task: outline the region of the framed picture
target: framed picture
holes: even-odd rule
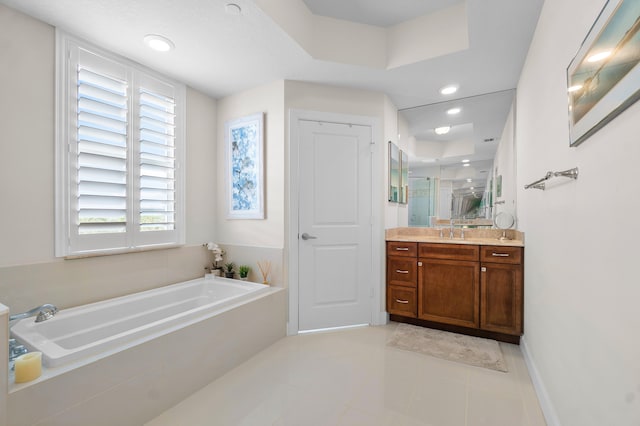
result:
[[[577,146],[631,105],[640,97],[640,3],[636,0],[609,0],[593,25],[578,52],[567,68],[567,86],[569,102],[570,146]]]
[[[260,113],[233,120],[225,123],[225,133],[227,176],[227,219],[264,219],[263,154],[263,143],[264,115]]]
[[[388,202],[399,202],[400,192],[400,174],[401,173],[400,166],[400,152],[397,146],[390,141],[389,142],[389,187]]]

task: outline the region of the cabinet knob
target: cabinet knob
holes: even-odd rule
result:
[[[486,272],[487,270],[487,268],[485,267],[481,267],[481,272]]]

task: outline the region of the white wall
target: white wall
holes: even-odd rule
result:
[[[174,249],[72,260],[54,258],[54,129],[55,39],[54,28],[42,22],[0,5],[0,45],[2,49],[0,111],[2,134],[0,146],[0,236],[0,301],[10,307],[13,313],[47,302],[69,307],[201,276],[210,254],[200,246],[203,242],[214,239],[215,208],[215,169],[216,101],[191,89],[187,89],[187,164],[186,247]]]
[[[217,124],[217,183],[215,191],[216,209],[215,225],[217,241],[225,250],[224,262],[233,262],[237,265],[248,265],[252,270],[249,276],[251,281],[262,282],[257,262],[271,261],[272,271],[269,280],[272,284],[286,286],[286,276],[284,264],[285,218],[285,148],[284,81],[280,80],[221,99],[218,103]],[[227,219],[227,168],[226,159],[225,122],[256,113],[264,113],[264,153],[265,219]]]
[[[517,106],[517,192],[520,229],[526,233],[525,280],[525,343],[560,422],[564,426],[640,425],[640,344],[638,338],[640,289],[637,264],[640,253],[633,218],[640,210],[636,173],[640,156],[640,103],[636,103],[576,148],[570,148],[567,121],[566,67],[578,49],[605,2],[601,0],[564,0],[545,3],[518,87]],[[580,173],[578,181],[556,178],[543,191],[534,189],[524,190],[523,186],[543,176],[549,170],[563,170],[578,166]]]

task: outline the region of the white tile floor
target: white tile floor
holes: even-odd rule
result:
[[[146,426],[279,425],[311,426],[319,425],[466,426],[486,425],[495,426],[537,426],[545,423],[519,347],[508,344],[500,344],[509,369],[506,373],[461,364],[387,347],[384,342],[395,327],[393,323],[386,326],[370,327],[286,337],[151,421]]]

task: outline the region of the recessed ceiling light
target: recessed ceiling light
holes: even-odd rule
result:
[[[465,163],[464,165],[463,163],[463,167],[468,167],[471,165],[469,163]]]
[[[471,161],[468,159],[464,159],[460,162],[464,163],[468,163]]]
[[[587,58],[587,61],[591,63],[600,61],[605,59],[611,55],[612,51],[603,51],[592,55]]]
[[[571,86],[566,90],[569,92],[574,92],[579,90],[582,89],[583,85],[579,84]]]
[[[448,110],[447,109],[447,114],[451,115],[455,115],[460,113],[461,112],[461,108],[457,107],[456,108],[452,108]]]
[[[175,48],[175,46],[173,42],[164,36],[152,34],[149,34],[144,37],[144,41],[147,46],[153,50],[160,52],[166,52],[171,50]]]
[[[458,88],[458,86],[456,85],[449,85],[444,87],[443,86],[440,90],[440,93],[444,95],[449,95],[454,93],[457,92]]]
[[[442,126],[444,127],[439,127],[434,129],[435,133],[439,135],[443,135],[448,133],[450,131],[451,127],[449,126]]]
[[[467,182],[470,183],[474,180],[471,179],[467,179]]]
[[[470,190],[474,190],[476,188],[474,187],[470,187]]]

